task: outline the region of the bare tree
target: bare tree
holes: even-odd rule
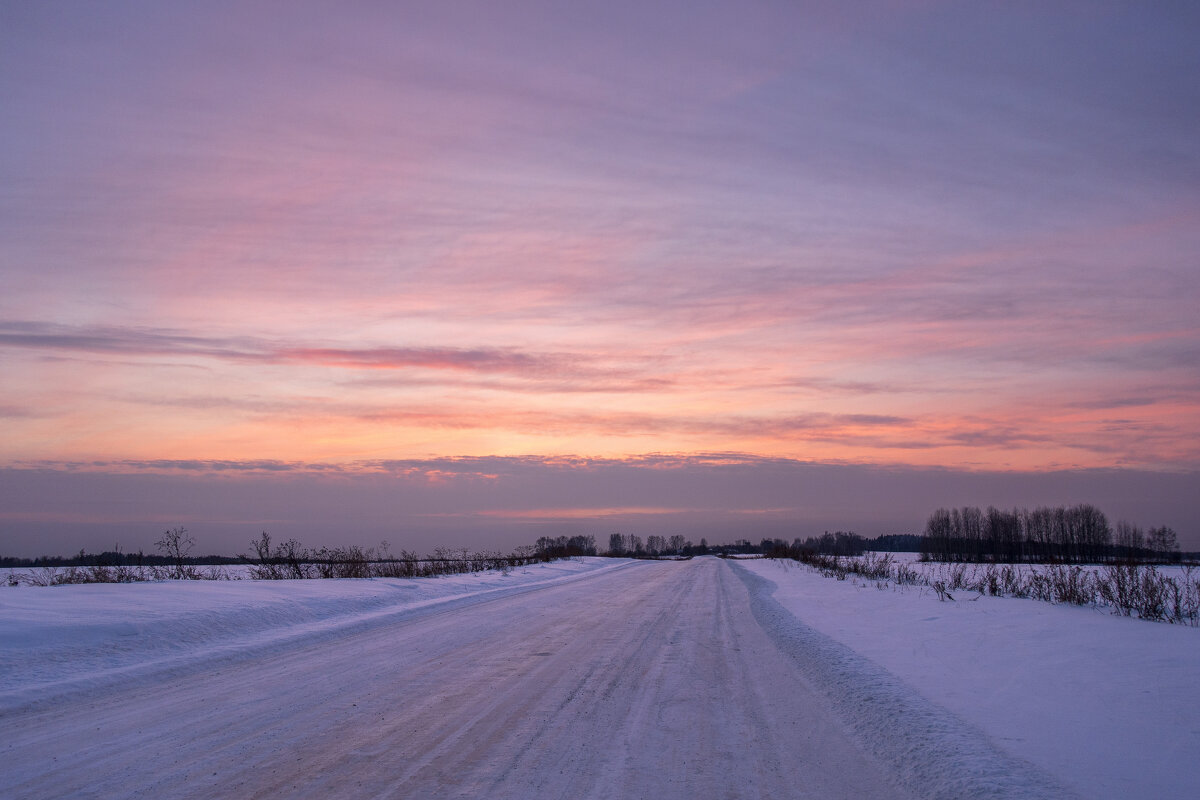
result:
[[[1142,528],[1122,520],[1117,523],[1115,530],[1115,544],[1118,558],[1125,561],[1134,561],[1143,557],[1143,552],[1146,546],[1144,534]]]
[[[954,543],[954,523],[951,512],[944,508],[938,508],[928,519],[921,545],[922,557],[929,560],[949,560],[956,549]]]
[[[1179,549],[1176,532],[1172,528],[1164,526],[1149,529],[1147,536],[1147,545],[1160,558],[1174,560],[1178,559]]]
[[[251,541],[251,546],[254,551],[254,557],[240,556],[251,565],[250,570],[253,577],[264,580],[279,580],[288,577],[287,573],[283,567],[281,554],[278,548],[273,549],[270,535],[264,530],[259,538]]]
[[[155,542],[155,547],[174,562],[169,576],[174,579],[199,579],[198,571],[184,563],[195,544],[195,540],[184,527],[177,527],[164,532],[160,539]]]

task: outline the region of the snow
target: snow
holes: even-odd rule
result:
[[[418,579],[271,581],[180,581],[0,588],[0,712],[4,785],[20,796],[244,796],[341,794],[470,797],[776,797],[808,792],[813,797],[1100,798],[1200,796],[1200,630],[1114,616],[1105,611],[1019,599],[961,596],[944,603],[929,589],[834,580],[793,562],[699,558],[683,563],[586,558],[497,572]]]
[[[990,566],[989,562],[974,563],[926,562],[920,560],[920,554],[915,552],[873,552],[874,557],[886,556],[896,565],[902,564],[930,576],[944,574],[950,568],[965,568],[969,574],[974,570],[982,570]],[[1162,575],[1178,581],[1185,577],[1189,568],[1186,564],[1147,563],[1146,567],[1152,566]],[[1019,563],[1010,565],[1019,572],[1023,573],[1044,571],[1054,568],[1056,565],[1042,564]],[[1067,568],[1077,566],[1090,572],[1099,572],[1105,569],[1105,564],[1066,564]]]
[[[49,695],[0,715],[7,734],[0,742],[5,791],[23,798],[143,796],[158,798],[316,796],[491,798],[569,797],[584,800],[813,797],[834,800],[907,797],[879,762],[859,746],[822,697],[797,679],[795,667],[753,620],[746,590],[727,563],[714,558],[684,562],[627,562],[567,565],[578,573],[546,579],[555,566],[533,571],[521,586],[477,592],[479,577],[463,579],[474,596],[437,603],[416,614],[388,616],[302,637],[283,646],[241,648],[237,658],[202,661],[203,669],[143,671],[90,692]],[[270,587],[278,592],[359,593],[367,582],[291,583]],[[160,587],[163,600],[185,589],[175,584]],[[51,619],[78,607],[66,602],[43,619]],[[220,602],[219,616],[244,604]],[[85,612],[98,624],[104,613]],[[85,596],[67,587],[66,598]],[[214,585],[238,593],[245,587]]]
[[[1085,797],[1104,798],[1200,796],[1200,679],[1200,630],[1115,616],[1103,610],[1050,604],[1026,599],[958,596],[956,601],[940,602],[932,591],[915,587],[878,589],[871,582],[837,581],[792,561],[740,561],[738,567],[772,583],[766,592],[806,628],[854,653],[862,662],[885,673],[935,707],[947,710],[1010,756],[1029,763]]]
[[[0,711],[71,690],[88,689],[131,677],[131,673],[189,668],[195,661],[267,652],[295,640],[309,640],[327,631],[341,631],[352,625],[376,624],[420,609],[484,595],[499,596],[515,591],[565,581],[587,573],[618,568],[626,559],[581,558],[515,568],[507,574],[496,571],[416,579],[236,580],[159,581],[124,584],[81,584],[46,587],[23,586],[0,588]]]

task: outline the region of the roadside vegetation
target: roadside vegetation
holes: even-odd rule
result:
[[[1174,624],[1200,626],[1200,569],[1190,565],[1180,566],[1176,575],[1166,574],[1155,565],[1133,564],[1113,564],[1089,566],[1057,564],[1041,565],[942,563],[936,564],[899,562],[890,554],[868,553],[859,558],[820,554],[805,548],[795,549],[781,542],[765,557],[794,560],[812,567],[826,577],[843,580],[853,577],[882,590],[893,586],[916,586],[931,589],[941,601],[972,600],[980,596],[1026,598],[1052,603],[1111,609],[1114,614]]]
[[[309,548],[294,539],[274,541],[266,531],[250,543],[250,551],[233,558],[192,556],[196,541],[186,528],[179,527],[166,531],[155,544],[158,554],[124,554],[119,550],[93,555],[82,552],[72,558],[48,557],[34,560],[4,559],[3,566],[8,566],[7,585],[47,586],[92,583],[126,583],[169,580],[272,580],[342,578],[412,578],[495,570],[504,571],[534,563],[575,556],[596,555],[594,536],[541,537],[535,545],[520,547],[510,554],[441,548],[423,557],[405,549],[393,555],[386,540],[377,549],[355,546]]]
[[[111,552],[33,559],[0,558],[0,567],[8,567],[7,584],[40,586],[173,580],[283,580],[337,578],[410,578],[516,568],[532,563],[584,555],[648,559],[687,559],[701,554],[728,557],[758,556],[799,561],[842,581],[851,575],[884,588],[889,585],[929,587],[943,601],[967,594],[1016,597],[1112,609],[1117,614],[1179,624],[1200,625],[1200,571],[1191,565],[1160,572],[1156,565],[1179,564],[1198,555],[1180,552],[1176,532],[1165,526],[1146,530],[1121,520],[1113,528],[1100,510],[1087,504],[1070,507],[1004,510],[972,507],[936,510],[929,518],[923,534],[894,534],[868,538],[844,530],[792,540],[768,539],[711,545],[703,538],[697,546],[682,535],[665,536],[612,533],[603,552],[592,535],[545,537],[507,553],[440,548],[425,557],[404,549],[393,555],[386,541],[374,548],[356,546],[308,548],[295,539],[275,540],[265,531],[237,558],[192,555],[197,542],[185,527],[170,528],[155,542],[155,554]],[[919,552],[922,564],[895,560],[892,552]]]

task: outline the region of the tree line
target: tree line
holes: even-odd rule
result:
[[[847,531],[826,532],[818,536],[798,537],[790,541],[777,538],[763,538],[756,543],[748,539],[737,539],[731,543],[710,545],[703,537],[697,546],[682,535],[663,536],[651,535],[644,540],[636,534],[611,533],[609,539],[609,547],[602,555],[617,557],[689,557],[699,555],[767,555],[774,553],[779,557],[790,557],[788,553],[810,553],[841,556],[858,555],[870,550],[893,552],[917,552],[922,538],[915,534],[890,534],[869,538]]]
[[[659,535],[650,535],[644,540],[639,535],[631,534],[611,533],[607,555],[617,557],[643,557],[676,556],[684,557],[694,555],[696,548],[684,535],[677,534],[666,537]]]
[[[1176,532],[1167,525],[1147,530],[1121,520],[1114,528],[1101,510],[1087,503],[1074,506],[1003,510],[991,506],[985,510],[972,506],[951,509],[939,508],[929,516],[920,544],[921,558],[932,561],[1066,563],[1129,562],[1150,561],[1179,562],[1181,555]]]
[[[697,545],[680,533],[668,536],[611,533],[606,551],[601,551],[593,535],[543,537],[506,555],[438,549],[433,556],[420,557],[406,550],[392,556],[385,541],[378,549],[350,547],[308,549],[293,539],[275,542],[265,533],[251,543],[252,553],[231,557],[190,555],[195,542],[183,527],[168,531],[155,543],[158,554],[122,553],[120,548],[95,554],[83,550],[71,557],[0,558],[0,567],[70,568],[87,567],[125,568],[119,573],[163,567],[167,574],[185,577],[201,565],[246,564],[278,578],[318,572],[322,576],[359,577],[381,570],[406,576],[487,568],[488,564],[515,566],[536,561],[595,555],[643,558],[687,558],[698,555],[764,555],[779,558],[799,558],[811,555],[859,556],[866,552],[920,552],[926,561],[1071,563],[1092,562],[1177,562],[1182,558],[1176,532],[1166,525],[1146,530],[1122,520],[1112,527],[1099,508],[1084,504],[1068,507],[1002,510],[992,507],[939,508],[929,517],[923,534],[887,534],[868,539],[851,531],[836,531],[790,540],[765,538],[756,543],[746,539],[711,546],[703,537]],[[368,568],[367,564],[386,564],[390,566]]]
[[[173,556],[157,553],[125,552],[118,547],[114,549],[94,553],[82,548],[78,553],[68,556],[58,556],[44,555],[32,558],[4,556],[0,558],[0,568],[53,567],[76,567],[93,566],[116,567],[137,567],[176,566],[176,560]],[[243,557],[214,555],[194,556],[189,555],[184,560],[187,565],[199,566],[216,565],[232,565],[244,563]]]

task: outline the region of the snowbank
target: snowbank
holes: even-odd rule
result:
[[[350,627],[376,624],[427,609],[512,593],[628,565],[625,559],[582,558],[516,568],[507,573],[491,572],[412,579],[344,579],[276,581],[168,581],[125,584],[87,584],[40,587],[25,586],[0,588],[0,710],[71,691],[93,688],[144,670],[185,670],[285,647],[292,642],[308,642]]]

